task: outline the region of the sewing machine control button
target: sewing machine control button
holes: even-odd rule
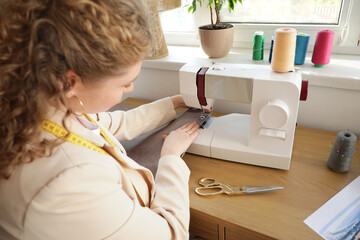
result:
[[[259,117],[260,122],[267,128],[274,129],[278,129],[282,127],[287,123],[289,116],[289,109],[286,103],[281,100],[277,99],[269,101],[269,102],[265,105],[261,108],[260,112]]]

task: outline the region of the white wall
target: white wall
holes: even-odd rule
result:
[[[360,136],[360,91],[311,85],[311,80],[310,82],[308,100],[300,103],[298,118],[298,125],[307,127],[320,129],[337,132],[349,129],[358,136]],[[134,92],[124,95],[124,98],[131,97],[153,100],[159,99],[168,96],[179,94],[179,78],[177,70],[167,70],[146,68],[142,68],[141,72],[138,78],[135,82]],[[250,105],[244,104],[238,104],[227,102],[223,102],[217,101],[214,106],[214,111],[228,113],[232,112],[249,113]]]

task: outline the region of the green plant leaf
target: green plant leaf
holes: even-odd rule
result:
[[[218,12],[220,12],[222,8],[224,1],[225,0],[216,0],[218,7]]]
[[[207,7],[209,7],[207,8],[213,7],[213,0],[209,0]]]
[[[229,12],[230,12],[234,11],[235,7],[236,4],[238,3],[243,4],[243,0],[208,0],[207,7],[210,9],[214,9],[215,2],[217,5],[217,6],[218,13],[222,10],[224,2],[225,4],[226,2],[229,8]],[[197,1],[199,4],[201,8],[204,0],[192,0],[191,4],[187,4],[183,7],[188,7],[188,13],[194,13],[197,9]]]
[[[190,14],[190,12],[194,13],[193,8],[191,5],[189,8],[188,6],[188,14]]]
[[[195,12],[197,7],[196,2],[196,0],[193,0],[192,5],[192,12],[194,13]]]
[[[236,2],[236,0],[228,0],[229,12],[234,11],[234,6]]]

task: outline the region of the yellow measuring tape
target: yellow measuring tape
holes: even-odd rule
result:
[[[116,158],[98,146],[84,138],[72,132],[67,131],[64,127],[57,124],[49,120],[43,120],[41,124],[41,127],[46,131],[52,134],[57,137],[66,141],[86,148],[92,150],[108,155],[114,158]],[[116,147],[115,143],[111,140],[101,127],[99,127],[100,131],[101,134],[112,147]],[[134,188],[141,205],[146,207],[144,200],[143,200],[130,177],[128,175],[128,177]],[[97,125],[98,125],[89,115],[85,114],[85,115],[89,120]],[[124,161],[120,161],[127,166],[129,165]],[[113,154],[117,156],[117,154],[113,151],[111,151]],[[123,169],[126,175],[125,169]]]
[[[103,130],[103,129],[99,127],[100,128],[100,132],[102,135],[110,145],[114,147],[116,146],[115,144],[108,136]],[[98,125],[96,121],[91,118],[88,114],[85,114],[86,117],[92,122],[97,125]]]
[[[43,120],[41,124],[41,126],[43,129],[57,137],[66,141],[86,148],[92,150],[108,155],[111,155],[105,151],[104,150],[93,143],[87,140],[72,132],[68,132],[65,128],[49,120]]]

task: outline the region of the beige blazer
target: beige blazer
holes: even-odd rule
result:
[[[171,99],[167,98],[126,112],[120,111],[98,114],[93,117],[117,145],[114,149],[117,155],[117,160],[110,156],[67,142],[63,143],[53,151],[51,157],[38,159],[31,163],[18,166],[9,180],[0,180],[0,239],[44,240],[53,240],[57,239],[66,240],[117,239],[133,240],[138,239],[157,239],[188,239],[189,215],[189,204],[188,183],[190,172],[186,165],[180,157],[168,155],[160,159],[155,181],[149,170],[139,165],[127,156],[124,149],[117,140],[130,139],[150,131],[166,123],[175,118],[175,113]],[[71,131],[77,134],[101,147],[112,148],[102,137],[96,135],[76,121],[69,119],[66,123]],[[49,114],[51,120],[60,124],[63,114],[55,110]],[[144,199],[148,207],[142,207],[139,202],[133,184]],[[55,138],[49,133],[44,131],[44,138]],[[119,159],[125,162],[122,167],[119,163]]]

